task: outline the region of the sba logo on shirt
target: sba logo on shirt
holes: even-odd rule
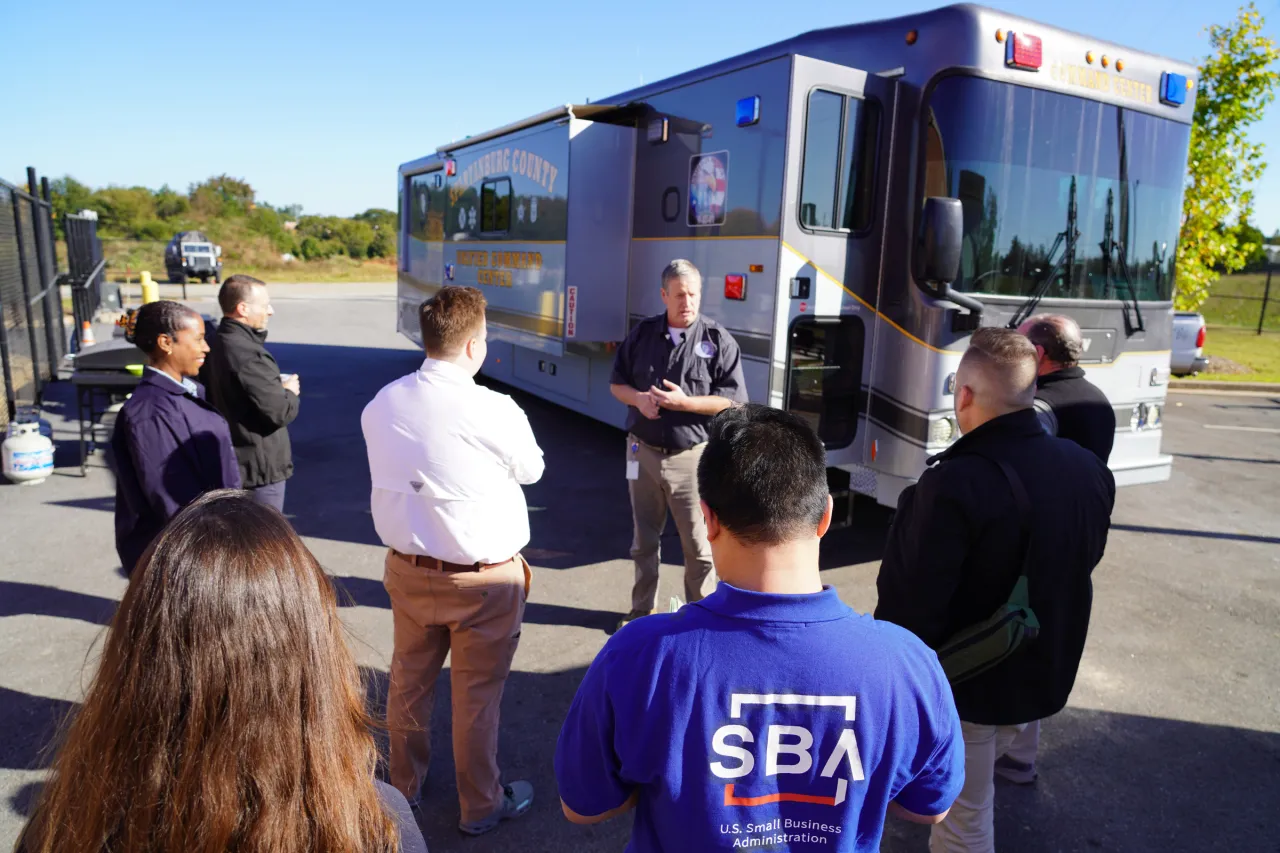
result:
[[[747,707],[774,705],[807,707],[813,714],[830,713],[821,709],[836,707],[843,708],[845,725],[830,755],[817,755],[813,752],[814,736],[810,729],[799,725],[770,725],[761,734],[741,723],[730,723],[722,726],[714,733],[711,748],[716,755],[729,761],[711,761],[710,770],[716,777],[727,780],[746,780],[740,783],[729,782],[724,789],[724,805],[749,807],[781,802],[794,802],[837,806],[846,800],[849,780],[860,781],[865,778],[854,729],[850,726],[855,719],[856,697],[788,694],[735,694],[731,695],[730,716],[738,721]],[[763,734],[765,777],[788,774],[805,775],[820,761],[819,788],[807,793],[779,792],[750,796],[752,775],[757,769],[757,757],[749,746],[760,742]],[[736,784],[747,788],[742,797],[738,795]],[[847,779],[843,773],[836,778],[843,767],[847,767]]]

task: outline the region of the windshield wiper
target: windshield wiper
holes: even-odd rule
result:
[[[1046,264],[1062,246],[1064,250],[1058,260],[1045,276],[1040,279],[1027,299],[1021,304],[1006,327],[1015,330],[1032,315],[1051,284],[1065,268],[1069,274],[1074,265],[1076,242],[1080,234],[1077,228],[1077,182],[1074,174],[1071,179],[1066,227],[1064,231],[1058,233],[1046,257]]]
[[[1145,331],[1145,324],[1141,313],[1136,289],[1129,272],[1126,258],[1127,252],[1125,244],[1113,239],[1114,227],[1113,207],[1114,203],[1114,189],[1108,189],[1107,206],[1104,221],[1104,234],[1101,246],[1105,280],[1104,294],[1109,298],[1112,290],[1112,267],[1115,263],[1120,273],[1128,294],[1127,298],[1122,297],[1122,307],[1126,334],[1127,338],[1138,331]],[[1113,260],[1118,255],[1118,264]]]

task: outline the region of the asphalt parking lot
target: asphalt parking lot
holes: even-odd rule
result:
[[[1176,460],[1168,483],[1120,490],[1106,559],[1095,573],[1095,602],[1089,642],[1069,707],[1044,726],[1039,781],[1034,787],[998,786],[996,822],[1000,849],[1014,851],[1279,851],[1273,824],[1280,787],[1280,396],[1173,393],[1166,409],[1164,447]],[[431,851],[621,851],[628,835],[629,818],[590,828],[571,827],[560,814],[550,760],[559,726],[582,674],[628,601],[630,524],[619,432],[517,392],[548,457],[545,479],[527,489],[534,538],[527,553],[536,569],[523,637],[504,700],[501,763],[508,777],[530,779],[538,789],[533,813],[478,840],[459,836],[444,684],[433,738],[437,748],[421,820]],[[65,384],[53,387],[47,415],[57,428],[59,472],[39,487],[0,486],[0,850],[12,844],[45,775],[45,746],[91,676],[96,645],[125,586],[112,545],[112,481],[101,460],[81,479]],[[269,343],[284,371],[300,373],[304,405],[292,433],[297,472],[290,484],[286,511],[311,548],[346,592],[344,616],[374,700],[385,690],[392,622],[381,582],[382,558],[368,510],[368,477],[359,425],[360,409],[382,384],[417,367],[421,355],[393,332],[392,286],[285,286],[273,289],[276,311]],[[824,542],[824,577],[854,608],[870,610],[888,512],[860,503],[856,524]],[[927,830],[890,822],[882,851],[922,851]],[[662,595],[679,591],[678,539],[665,541]]]

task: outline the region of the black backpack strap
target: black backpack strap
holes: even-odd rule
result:
[[[998,467],[1009,485],[1019,515],[1022,533],[1022,543],[1023,558],[1021,562],[1020,574],[1025,577],[1031,567],[1031,545],[1033,526],[1033,517],[1032,504],[1021,478],[1007,461],[985,453],[969,451],[974,455],[984,458]]]
[[[1026,576],[1030,568],[1031,558],[1031,544],[1033,525],[1032,505],[1021,478],[1006,460],[987,457],[999,467],[1009,484],[1019,513],[1022,530],[1022,537],[1023,557],[1021,569],[1021,575]]]

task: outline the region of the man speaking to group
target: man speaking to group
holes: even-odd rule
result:
[[[613,395],[627,406],[627,476],[633,512],[634,534],[631,555],[636,565],[631,607],[618,626],[653,612],[657,599],[661,537],[669,509],[681,540],[685,566],[684,592],[687,602],[696,602],[709,593],[715,582],[711,552],[700,507],[695,473],[707,439],[707,426],[711,418],[728,407],[747,402],[738,346],[731,334],[715,321],[700,315],[702,281],[700,272],[690,261],[678,259],[669,263],[661,274],[661,296],[666,312],[639,322],[618,350],[610,382]]]

